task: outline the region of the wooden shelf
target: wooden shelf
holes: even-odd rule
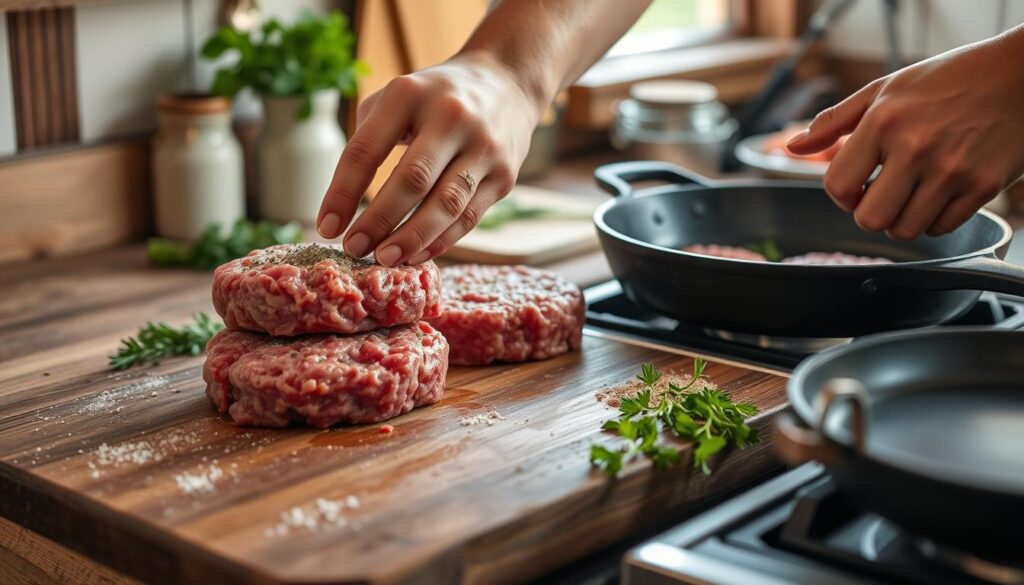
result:
[[[75,6],[89,4],[94,4],[110,0],[0,0],[0,11],[32,10],[39,9],[60,7]],[[153,1],[151,0],[135,0],[136,2],[143,1]]]
[[[659,52],[608,59],[597,64],[569,89],[568,123],[575,128],[599,129],[608,127],[613,118],[612,107],[615,102],[628,96],[629,88],[635,82],[652,79],[685,79],[709,82],[718,88],[720,101],[731,104],[740,102],[754,95],[766,80],[768,71],[773,64],[788,53],[796,41],[788,39],[748,38],[731,39],[711,44]],[[801,76],[813,74],[821,68],[821,57],[813,52],[805,60],[798,72]]]

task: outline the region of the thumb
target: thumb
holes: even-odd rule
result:
[[[796,154],[805,155],[821,151],[831,146],[841,137],[852,132],[874,100],[881,86],[882,79],[877,79],[838,104],[824,110],[817,115],[806,130],[790,139],[786,146],[788,150]]]

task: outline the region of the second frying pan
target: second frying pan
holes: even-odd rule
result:
[[[617,197],[597,210],[594,219],[605,255],[627,295],[635,302],[683,322],[735,332],[792,337],[846,337],[881,331],[919,327],[954,319],[969,310],[983,289],[1024,296],[1024,268],[1001,261],[1013,233],[1004,220],[983,210],[952,234],[903,243],[860,230],[850,215],[834,205],[819,184],[776,181],[713,182],[663,162],[629,162],[603,166],[594,171],[600,185]],[[680,251],[682,247],[696,243],[745,246],[771,239],[788,255],[835,251],[893,259],[895,264],[864,266],[809,266],[716,258]],[[635,192],[632,183],[642,181],[666,181],[672,184]]]
[[[843,492],[922,537],[972,552],[1020,562],[1024,540],[1024,345],[1024,332],[954,327],[944,329],[886,333],[860,338],[851,344],[826,350],[800,363],[789,382],[788,397],[796,415],[780,414],[775,443],[784,459],[793,464],[815,459],[825,464]]]

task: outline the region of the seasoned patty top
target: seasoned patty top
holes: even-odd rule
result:
[[[340,245],[332,244],[305,243],[277,245],[251,252],[242,262],[243,268],[282,265],[308,268],[325,261],[332,261],[342,272],[355,272],[376,265],[374,261],[368,258],[356,258],[347,254]]]

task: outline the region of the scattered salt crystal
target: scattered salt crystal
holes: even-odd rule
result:
[[[349,521],[342,513],[347,509],[358,509],[361,504],[358,498],[352,494],[342,499],[334,500],[323,498],[316,499],[311,505],[295,506],[280,513],[278,523],[273,527],[264,529],[263,534],[265,538],[271,538],[277,536],[284,536],[295,530],[300,530],[312,533],[326,529],[343,527],[349,525]],[[353,529],[357,526],[352,524]]]
[[[197,474],[187,473],[176,474],[173,476],[179,490],[184,494],[189,495],[197,493],[209,493],[215,491],[215,484],[223,475],[222,470],[215,465],[211,465],[207,470]]]
[[[484,414],[478,414],[471,417],[467,417],[463,418],[459,421],[462,426],[474,426],[480,424],[486,424],[491,427],[500,421],[506,420],[505,417],[498,413],[497,411],[492,410]]]
[[[77,410],[77,414],[85,414],[106,412],[114,409],[118,402],[166,387],[170,382],[165,376],[146,375],[134,382],[106,390],[97,395],[80,399],[83,403]],[[113,381],[125,379],[126,375],[112,376]]]
[[[150,443],[145,441],[123,443],[112,447],[103,442],[97,449],[97,460],[100,465],[119,465],[127,463],[141,465],[153,460],[158,461],[162,458],[155,453]]]

